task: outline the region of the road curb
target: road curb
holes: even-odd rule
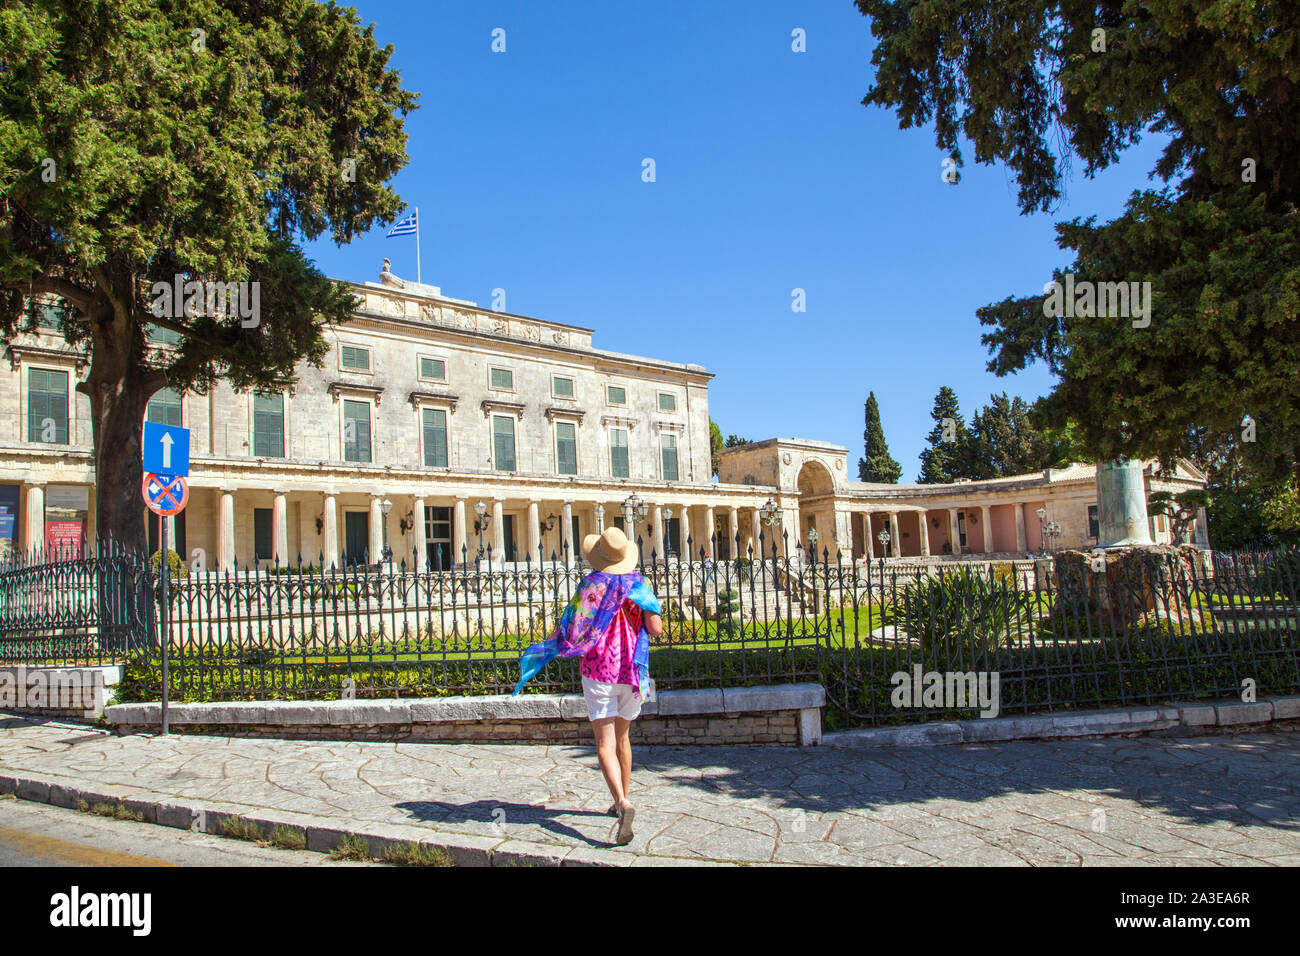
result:
[[[388,848],[409,844],[446,852],[457,866],[627,867],[632,866],[739,866],[733,862],[659,856],[607,850],[595,847],[538,843],[508,838],[455,833],[412,824],[360,823],[351,825],[335,818],[226,802],[194,800],[106,784],[84,784],[70,778],[0,768],[0,795],[12,795],[24,801],[77,810],[83,801],[91,807],[105,804],[141,815],[142,822],[239,839],[227,831],[228,821],[244,831],[253,826],[266,838],[279,828],[302,835],[306,850],[327,853],[342,843],[346,835],[367,840],[372,856],[381,857]]]
[[[1245,702],[1238,700],[1183,702],[1040,715],[939,722],[823,733],[820,746],[846,748],[891,748],[1142,734],[1182,728],[1196,733],[1219,728],[1234,728],[1300,718],[1300,695]]]

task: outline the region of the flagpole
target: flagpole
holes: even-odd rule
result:
[[[418,206],[415,209],[416,230],[417,248],[417,283],[422,283],[420,264],[419,231],[419,227]]]

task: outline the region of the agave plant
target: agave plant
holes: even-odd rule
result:
[[[884,621],[905,631],[910,638],[920,643],[923,661],[969,665],[980,662],[1003,647],[1028,618],[1028,596],[999,576],[982,574],[970,568],[959,568],[915,581],[897,592],[893,604],[884,609]]]

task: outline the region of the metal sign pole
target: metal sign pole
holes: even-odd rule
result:
[[[160,551],[161,581],[160,634],[162,661],[161,734],[166,736],[169,732],[168,708],[169,698],[169,630],[168,621],[169,599],[168,595],[169,557],[167,526],[168,518],[160,515]]]

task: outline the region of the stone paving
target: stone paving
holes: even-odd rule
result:
[[[627,847],[611,846],[610,801],[591,747],[282,741],[198,736],[117,736],[83,726],[0,715],[0,773],[32,774],[146,790],[170,796],[306,813],[358,824],[412,824],[437,830],[638,856],[763,863],[904,865],[1300,865],[1300,732],[1291,727],[1223,736],[1104,738],[872,750],[758,747],[644,747],[636,749],[632,797],[638,809],[636,839]]]

